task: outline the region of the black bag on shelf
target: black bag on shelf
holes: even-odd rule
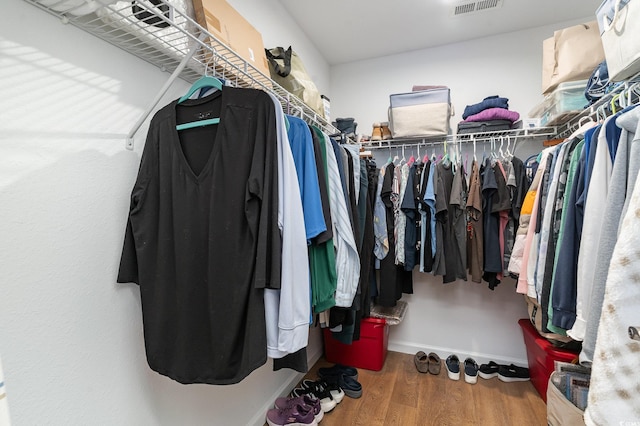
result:
[[[508,130],[512,128],[513,123],[509,120],[489,120],[491,121],[471,122],[467,122],[463,121],[458,123],[458,127],[457,134],[475,133],[494,132]]]
[[[152,25],[159,28],[167,28],[170,24],[166,22],[151,12],[144,8],[139,6],[135,0],[132,3],[132,11],[135,17],[139,20],[147,24]],[[149,1],[159,9],[164,15],[168,19],[170,19],[170,9],[168,5],[164,3],[160,0],[151,0]]]

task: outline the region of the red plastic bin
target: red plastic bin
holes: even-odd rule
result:
[[[389,327],[385,319],[371,318],[364,318],[361,322],[360,340],[354,342],[350,345],[344,344],[333,337],[331,332],[328,328],[323,329],[324,337],[324,341],[325,357],[327,361],[369,370],[377,371],[382,370],[387,354]]]
[[[520,319],[518,322],[522,329],[527,352],[530,376],[532,383],[546,404],[547,389],[549,377],[554,370],[554,361],[571,362],[575,361],[578,357],[578,352],[554,347],[551,343],[540,335],[531,323],[529,319]]]

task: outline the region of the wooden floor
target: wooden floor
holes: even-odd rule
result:
[[[448,379],[444,361],[439,375],[422,374],[417,371],[413,362],[413,355],[389,352],[383,369],[378,372],[360,369],[358,381],[363,385],[363,396],[357,400],[346,397],[335,409],[325,415],[321,422],[321,426],[368,425],[436,425],[440,426],[453,425],[482,425],[529,426],[546,425],[546,406],[530,382],[505,383],[496,378],[486,380],[479,378],[477,384],[471,385],[464,382],[464,375],[458,382]],[[322,359],[309,371],[306,378],[317,379],[316,371],[320,367],[333,365]]]

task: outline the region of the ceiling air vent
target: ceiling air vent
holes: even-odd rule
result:
[[[473,14],[483,11],[485,11],[502,7],[503,3],[503,0],[481,0],[477,1],[466,1],[452,7],[451,12],[451,16],[457,16]]]

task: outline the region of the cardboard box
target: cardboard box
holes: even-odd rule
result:
[[[270,76],[268,63],[261,34],[238,12],[224,0],[193,0],[194,9],[196,21],[210,32],[216,39],[225,44],[241,57],[260,71],[268,78]],[[225,52],[220,52],[223,56]]]
[[[554,347],[551,343],[540,335],[531,323],[529,319],[520,319],[518,322],[522,329],[526,348],[531,381],[543,400],[547,403],[547,388],[551,374],[554,370],[554,361],[573,362],[578,358],[578,352]]]
[[[382,369],[387,355],[389,326],[385,319],[373,318],[362,318],[361,323],[360,339],[354,342],[350,345],[344,344],[333,337],[331,332],[328,328],[323,329],[324,334],[325,356],[328,362],[336,363],[369,370],[378,371]]]

